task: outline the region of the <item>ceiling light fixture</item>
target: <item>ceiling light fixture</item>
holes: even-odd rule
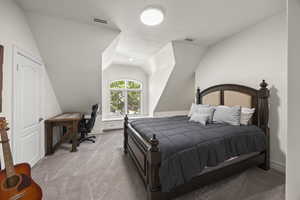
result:
[[[129,58],[129,61],[132,62],[133,62],[134,59],[133,58]]]
[[[164,14],[161,8],[150,6],[152,7],[148,7],[143,10],[140,16],[140,19],[143,24],[150,26],[154,26],[158,25],[162,23],[164,19]]]

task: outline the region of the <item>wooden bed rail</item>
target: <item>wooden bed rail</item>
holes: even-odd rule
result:
[[[129,116],[125,115],[124,120],[124,144],[123,149],[124,147],[124,153],[127,154],[128,152],[128,130],[127,132],[128,126],[127,128],[128,122],[128,117]]]

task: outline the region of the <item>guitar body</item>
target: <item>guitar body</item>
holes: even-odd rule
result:
[[[22,164],[15,165],[14,167],[16,174],[14,177],[8,178],[12,180],[7,179],[6,172],[7,171],[3,170],[0,172],[0,199],[3,200],[41,200],[42,198],[42,191],[40,187],[31,179],[31,170],[30,165],[26,163],[22,163]]]

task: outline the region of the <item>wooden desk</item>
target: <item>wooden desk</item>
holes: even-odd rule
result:
[[[55,150],[61,143],[67,139],[72,139],[72,147],[71,152],[76,152],[77,150],[77,144],[78,128],[79,122],[82,118],[82,114],[80,113],[64,113],[49,119],[45,120],[45,131],[46,137],[45,135],[46,141],[46,155],[48,155],[53,154]],[[67,132],[53,148],[53,128],[57,126],[63,126],[67,128]]]

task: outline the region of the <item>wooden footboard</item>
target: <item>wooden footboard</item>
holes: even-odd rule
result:
[[[124,151],[126,154],[129,153],[145,185],[147,192],[147,198],[150,200],[158,200],[163,199],[161,191],[159,175],[159,171],[161,160],[161,154],[158,147],[159,142],[154,134],[150,141],[147,141],[137,132],[132,127],[128,122],[127,114],[124,119]]]

